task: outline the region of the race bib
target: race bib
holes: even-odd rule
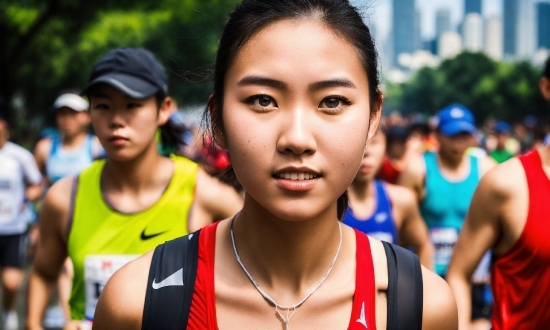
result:
[[[99,297],[104,287],[111,276],[119,269],[131,261],[140,256],[138,255],[90,255],[85,258],[85,293],[86,299],[85,312],[87,320],[92,320],[93,318]]]
[[[0,225],[3,224],[11,223],[14,219],[15,212],[14,207],[14,201],[11,200],[7,198],[3,199],[1,195],[0,197]]]
[[[434,263],[436,272],[440,275],[444,275],[446,271],[454,250],[454,247],[457,241],[458,237],[458,231],[454,228],[446,228],[436,227],[430,229],[430,238],[434,246],[435,250],[435,258]]]

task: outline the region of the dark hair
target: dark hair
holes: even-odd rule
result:
[[[546,62],[543,73],[543,76],[549,79],[550,79],[550,56],[549,56]]]
[[[243,0],[230,15],[228,21],[223,29],[217,53],[214,74],[214,83],[212,95],[213,107],[211,114],[206,108],[203,118],[207,129],[215,140],[217,136],[224,133],[224,129],[222,117],[224,92],[224,83],[227,72],[244,44],[263,28],[270,24],[287,19],[312,18],[321,21],[355,47],[367,74],[371,108],[371,118],[375,115],[380,94],[379,87],[380,79],[378,69],[377,52],[369,30],[356,8],[351,5],[348,0]],[[338,200],[338,217],[342,218],[349,202],[346,191]]]
[[[175,120],[170,117],[165,124],[159,126],[160,134],[160,143],[159,150],[162,155],[167,156],[171,154],[175,154],[179,150],[186,145],[184,138],[185,133],[191,129],[181,122]],[[167,96],[161,91],[154,95],[155,96],[157,107],[160,111],[162,104]]]

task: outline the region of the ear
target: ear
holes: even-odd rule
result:
[[[211,94],[208,99],[208,108],[210,116],[210,120],[211,130],[214,136],[213,138],[220,147],[227,150],[227,143],[226,138],[223,131],[223,127],[219,127],[216,123],[221,122],[221,118],[219,118],[221,115],[218,108],[213,94]]]
[[[157,125],[160,126],[164,125],[169,119],[172,113],[174,112],[173,105],[174,102],[172,100],[168,95],[162,102],[159,111],[158,119],[157,120]]]
[[[550,79],[546,77],[542,77],[539,84],[540,90],[542,95],[545,100],[550,101]]]
[[[371,109],[371,113],[369,125],[369,130],[367,140],[367,145],[372,137],[373,137],[378,129],[378,127],[380,123],[382,108],[383,100],[383,94],[382,90],[378,89],[377,92],[377,101],[376,101],[374,109]]]

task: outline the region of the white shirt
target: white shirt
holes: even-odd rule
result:
[[[27,150],[15,144],[8,141],[0,151],[0,235],[7,235],[20,234],[26,231],[27,224],[26,219],[22,216],[22,212],[25,199],[25,191],[27,185],[35,185],[41,183],[42,177],[35,160],[32,154]]]

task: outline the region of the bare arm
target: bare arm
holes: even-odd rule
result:
[[[519,166],[519,161],[516,159],[507,164],[499,166],[482,178],[475,192],[465,221],[456,244],[447,275],[447,280],[453,291],[457,302],[459,313],[460,329],[467,329],[471,318],[471,277],[485,253],[497,244],[502,234],[501,229],[501,219],[504,208],[512,194],[519,189],[518,184],[510,182],[510,164]]]
[[[401,174],[399,178],[398,184],[407,188],[408,188],[414,192],[418,204],[423,200],[425,193],[424,180],[425,182],[426,169],[423,157],[417,157],[412,159],[407,165],[404,170]]]
[[[144,307],[148,277],[153,252],[149,252],[143,256],[129,263],[116,272],[109,280],[101,293],[94,316],[93,329],[117,330],[134,329],[138,330],[142,328],[142,318]]]
[[[67,178],[60,181],[51,188],[47,194],[40,212],[39,219],[39,225],[40,239],[38,243],[35,260],[29,278],[27,329],[41,329],[42,320],[44,312],[50,300],[60,271],[64,261],[67,256],[67,248],[64,236],[70,204],[70,193],[72,185],[72,178]]]
[[[34,156],[39,169],[41,173],[45,176],[46,172],[46,164],[52,145],[51,140],[47,138],[44,138],[38,142],[34,150]]]
[[[189,232],[193,232],[203,227],[212,223],[217,220],[225,219],[232,216],[242,208],[243,204],[243,199],[233,188],[210,176],[204,170],[199,169],[197,173],[196,193],[191,216],[191,220],[189,224]]]
[[[457,307],[452,293],[447,283],[442,278],[423,267],[422,271],[423,279],[423,311],[422,328],[426,330],[433,329],[440,329],[453,330],[458,329],[458,322]]]
[[[433,257],[434,249],[430,240],[427,227],[420,214],[414,194],[409,189],[396,186],[388,186],[388,190],[397,215],[400,221],[396,220],[398,227],[399,239],[399,243],[404,246],[412,246],[418,255],[421,263],[428,269],[433,269]]]

